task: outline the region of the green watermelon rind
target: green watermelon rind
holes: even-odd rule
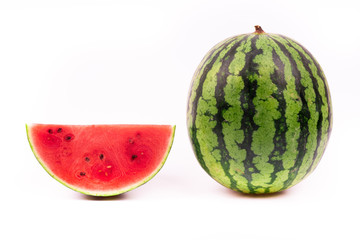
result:
[[[256,32],[238,35],[221,41],[208,52],[200,63],[193,76],[188,94],[187,117],[187,129],[194,154],[201,166],[209,176],[227,188],[244,193],[255,194],[264,194],[282,191],[294,186],[312,173],[319,163],[325,150],[331,134],[332,124],[332,106],[330,90],[324,73],[320,65],[308,50],[295,41],[283,35],[266,33],[259,26],[255,26]]]
[[[156,169],[147,177],[141,181],[123,188],[112,191],[102,191],[104,192],[96,191],[90,191],[74,186],[63,181],[59,178],[48,168],[37,154],[37,153],[31,141],[29,131],[29,126],[32,124],[25,124],[26,128],[27,138],[31,149],[36,158],[40,164],[50,176],[65,186],[75,191],[86,195],[102,197],[106,197],[119,195],[137,188],[146,183],[154,177],[161,169],[164,165],[166,161],[172,147],[175,135],[176,125],[172,125],[172,134],[171,139],[169,143],[168,148],[165,154],[163,159],[159,165],[157,169]]]

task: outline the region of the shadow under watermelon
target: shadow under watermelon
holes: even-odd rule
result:
[[[98,201],[119,201],[131,199],[129,198],[129,194],[125,193],[122,194],[113,196],[105,196],[107,197],[101,196],[94,196],[82,194],[79,194],[78,199],[81,200]]]

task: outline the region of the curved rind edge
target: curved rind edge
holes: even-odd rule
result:
[[[81,189],[66,183],[60,179],[56,177],[56,175],[51,172],[45,165],[37,155],[36,151],[31,141],[31,138],[29,133],[31,124],[25,124],[26,128],[27,138],[31,149],[36,158],[40,164],[51,177],[65,186],[77,192],[87,195],[101,197],[107,197],[119,195],[137,188],[146,183],[154,177],[161,169],[165,163],[172,147],[175,135],[176,125],[172,125],[172,132],[171,139],[168,145],[168,148],[164,156],[162,161],[160,162],[159,167],[152,172],[148,177],[137,183],[124,188],[113,191],[95,192],[93,192]]]

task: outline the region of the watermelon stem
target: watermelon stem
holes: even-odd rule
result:
[[[263,28],[262,30],[261,26],[257,25],[255,25],[255,33],[258,34],[264,33]]]

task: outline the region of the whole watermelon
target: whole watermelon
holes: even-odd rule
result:
[[[297,184],[315,169],[323,154],[330,136],[332,124],[332,111],[330,93],[325,76],[320,66],[311,53],[298,43],[282,35],[265,33],[260,26],[255,26],[256,32],[249,34],[243,34],[229,38],[219,43],[209,51],[200,64],[193,77],[188,100],[187,121],[189,134],[196,157],[204,170],[219,183],[231,189],[245,193],[261,194],[282,191]]]

